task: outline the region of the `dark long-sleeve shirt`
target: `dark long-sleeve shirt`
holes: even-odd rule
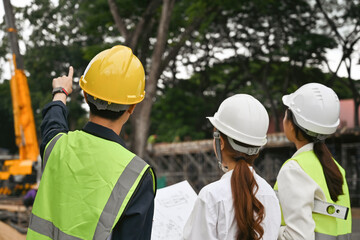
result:
[[[125,239],[130,240],[141,239],[150,239],[151,235],[152,224],[154,208],[153,178],[149,170],[145,173],[141,183],[134,194],[121,218],[117,223],[113,230],[111,239],[116,240]],[[56,135],[61,132],[67,133],[69,130],[67,122],[68,111],[65,105],[60,101],[53,101],[45,106],[43,110],[43,120],[41,126],[41,133],[42,141],[40,147],[40,153],[42,157],[47,143]],[[112,130],[103,126],[90,122],[88,122],[82,130],[86,132],[102,138],[116,142],[125,147],[124,141]]]

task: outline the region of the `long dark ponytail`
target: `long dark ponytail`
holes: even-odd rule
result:
[[[227,138],[228,137],[221,133],[221,135],[225,142],[224,151],[236,161],[236,164],[231,177],[231,185],[235,217],[238,228],[237,240],[261,240],[264,233],[264,230],[261,224],[265,216],[265,212],[264,207],[261,202],[257,199],[255,195],[258,190],[258,185],[252,172],[247,165],[252,165],[254,161],[259,155],[247,155],[234,150],[229,143]],[[240,145],[247,146],[238,142],[234,140],[236,144]]]
[[[338,201],[338,197],[344,193],[342,188],[343,182],[343,178],[341,173],[338,167],[332,157],[332,155],[327,147],[323,141],[319,141],[315,138],[308,135],[294,123],[293,117],[293,113],[287,108],[287,120],[291,121],[294,127],[295,131],[295,135],[298,140],[299,138],[299,131],[305,139],[310,142],[314,142],[314,147],[313,149],[315,154],[319,160],[322,166],[330,196],[333,201],[336,202]]]

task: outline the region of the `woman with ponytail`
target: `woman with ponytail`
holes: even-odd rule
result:
[[[200,191],[197,201],[184,229],[184,238],[196,240],[224,240],[228,239],[247,240],[273,240],[277,238],[280,225],[280,207],[274,191],[266,181],[256,174],[252,166],[259,153],[260,148],[266,144],[266,135],[269,123],[268,115],[262,104],[250,95],[244,94],[238,94],[224,100],[213,117],[208,117],[214,128],[214,150],[220,167],[225,173],[221,179],[206,186]]]
[[[350,239],[351,231],[351,216],[349,194],[344,170],[333,158],[324,141],[330,135],[335,132],[339,122],[340,104],[336,93],[331,89],[323,85],[315,83],[311,83],[303,86],[293,93],[283,97],[283,102],[288,108],[285,113],[283,124],[285,134],[289,141],[294,143],[297,149],[296,153],[282,166],[277,178],[277,182],[274,187],[278,192],[283,217],[278,239],[283,240],[295,239],[300,240],[339,240]],[[322,212],[316,205],[322,200]]]

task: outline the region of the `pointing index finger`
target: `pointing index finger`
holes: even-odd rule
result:
[[[69,69],[68,77],[73,78],[73,73],[74,71],[72,66],[70,66]]]

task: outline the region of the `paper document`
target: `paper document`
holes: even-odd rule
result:
[[[155,199],[155,206],[151,240],[178,240],[182,239],[183,235],[183,229],[196,201],[197,195],[190,185],[187,181],[184,181],[158,190]]]

